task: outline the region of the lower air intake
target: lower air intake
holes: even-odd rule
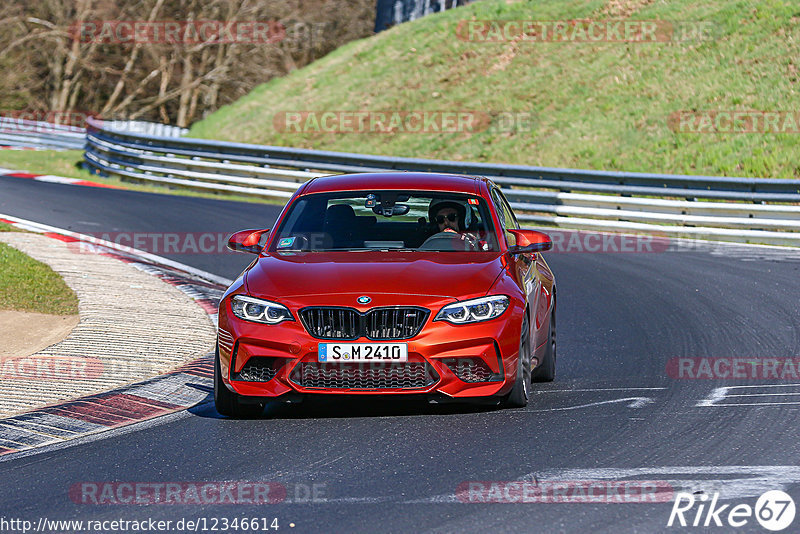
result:
[[[277,358],[261,357],[251,357],[239,372],[233,374],[232,379],[234,380],[252,382],[267,382],[273,379],[276,375],[281,365],[281,361]]]
[[[414,362],[383,364],[379,363],[333,363],[301,362],[292,373],[291,378],[293,382],[305,388],[312,388],[362,390],[403,389],[421,389],[431,386],[439,380],[438,373],[426,362]]]
[[[485,362],[480,358],[451,358],[442,360],[460,380],[470,383],[501,381],[502,376],[493,372]]]

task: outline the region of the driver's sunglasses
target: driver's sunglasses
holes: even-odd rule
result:
[[[445,218],[451,222],[455,222],[457,219],[457,214],[453,213],[451,213],[446,216],[442,215],[440,215],[436,216],[435,221],[436,219],[437,224],[442,224],[445,222]]]

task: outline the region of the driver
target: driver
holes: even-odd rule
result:
[[[429,207],[429,218],[432,226],[440,232],[447,232],[458,234],[460,239],[464,242],[465,250],[474,249],[479,249],[478,241],[476,237],[466,231],[466,207],[459,202],[448,200],[432,201]]]

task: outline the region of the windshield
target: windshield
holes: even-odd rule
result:
[[[391,250],[454,252],[490,252],[499,250],[487,203],[482,198],[465,194],[404,191],[352,191],[314,194],[302,197],[291,206],[270,248],[270,252],[307,251]]]

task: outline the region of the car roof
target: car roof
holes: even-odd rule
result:
[[[487,182],[485,177],[432,173],[400,172],[386,172],[382,173],[364,173],[326,176],[313,179],[308,183],[301,194],[305,194],[342,191],[367,190],[389,190],[393,189],[423,191],[442,191],[472,194],[478,194],[480,190],[480,182]]]

